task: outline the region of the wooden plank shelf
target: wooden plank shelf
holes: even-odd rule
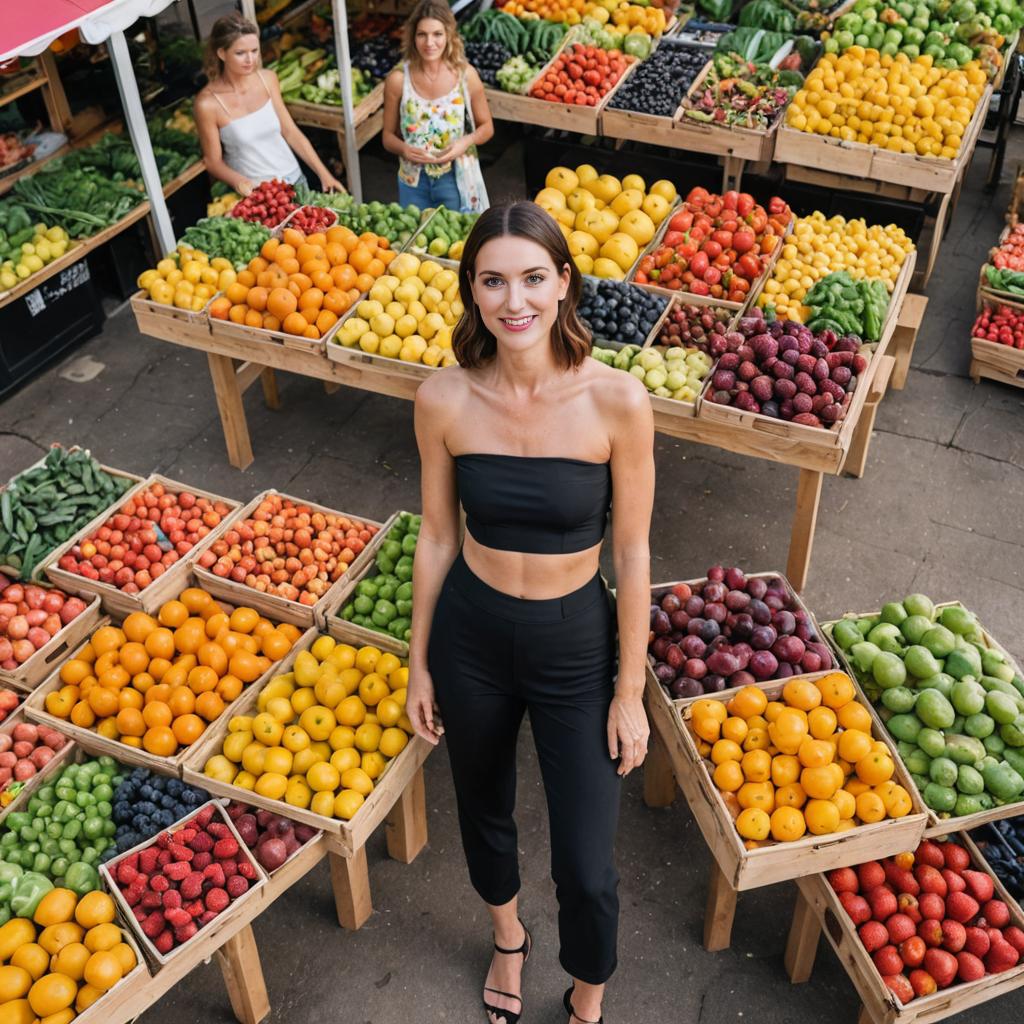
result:
[[[47,81],[46,76],[33,69],[6,78],[6,88],[0,89],[0,108],[46,85]],[[1,83],[4,78],[0,78]]]

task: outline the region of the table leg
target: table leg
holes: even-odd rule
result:
[[[269,1014],[270,1006],[256,942],[251,925],[246,926],[216,951],[216,958],[222,973],[234,1015],[241,1024],[257,1024]]]
[[[861,1005],[858,1017],[858,1024],[875,1024],[873,1017],[866,1006]]]
[[[656,728],[652,728],[651,732],[647,757],[643,766],[643,795],[645,804],[649,807],[669,807],[674,801],[677,788],[676,781],[666,746]]]
[[[946,194],[943,198],[936,216],[936,221],[928,252],[928,259],[924,269],[923,284],[925,287],[929,280],[935,264],[940,246],[944,235],[949,215],[951,199],[951,194]]]
[[[806,585],[823,480],[823,472],[800,468],[796,501],[787,566],[787,575],[790,582],[798,593]]]
[[[795,908],[784,957],[785,966],[792,984],[799,984],[808,981],[813,969],[821,927],[808,902],[798,888]]]
[[[265,404],[270,410],[279,410],[281,406],[278,391],[276,373],[274,367],[264,367],[260,375]]]
[[[243,470],[253,462],[253,454],[240,387],[235,372],[234,361],[228,356],[210,352],[207,356],[224,435],[229,462],[238,469]]]
[[[979,384],[981,380],[981,375],[979,371],[979,365],[973,358],[970,364],[969,375],[973,383]]]
[[[386,837],[389,856],[403,863],[410,864],[427,843],[428,835],[426,815],[424,772],[421,766],[396,802],[386,820]]]
[[[341,926],[350,930],[358,930],[372,914],[372,904],[365,847],[361,847],[352,857],[347,858],[333,852],[328,853],[330,873],[338,921]]]
[[[737,894],[716,861],[712,860],[708,896],[705,913],[703,944],[706,949],[713,952],[728,948],[731,942],[731,932],[736,908]]]
[[[925,296],[909,293],[904,299],[903,305],[889,345],[889,353],[895,360],[895,366],[890,377],[890,385],[895,390],[903,390],[908,374],[917,337],[928,302]]]

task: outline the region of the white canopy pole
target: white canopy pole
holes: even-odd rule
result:
[[[244,17],[253,24],[257,24],[257,21],[255,9],[255,0],[241,0],[241,10]]]
[[[334,35],[337,63],[339,70],[344,126],[345,159],[349,190],[357,202],[362,202],[361,179],[354,113],[346,4],[344,0],[333,0],[334,22]]]
[[[127,43],[123,31],[118,30],[111,33],[107,42],[127,123],[150,203],[157,233],[166,254],[175,249],[175,237],[165,199],[136,80],[134,75]]]

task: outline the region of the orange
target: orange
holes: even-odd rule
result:
[[[896,818],[904,816],[910,813],[912,809],[912,802],[909,792],[903,787],[898,785],[893,788],[890,800],[883,799],[884,806],[889,817]]]
[[[874,786],[887,781],[892,777],[894,770],[894,763],[887,753],[881,753],[876,750],[856,762],[856,773],[859,779],[870,786]]]
[[[719,740],[721,725],[720,721],[707,715],[702,715],[694,714],[692,721],[693,730],[698,737],[710,743],[715,743]]]
[[[373,287],[375,280],[369,273],[360,273],[356,278],[355,283],[355,287],[360,292],[364,292]]]
[[[741,761],[744,755],[742,749],[734,741],[722,739],[717,741],[713,746],[710,755],[712,762],[717,765],[727,761]]]
[[[91,956],[85,967],[84,976],[85,980],[88,984],[101,991],[106,992],[120,981],[123,973],[121,962],[115,954],[109,951],[98,951]]]
[[[211,614],[221,609],[209,593],[198,587],[190,587],[181,592],[179,599],[186,607],[191,615],[200,615],[212,609]]]
[[[298,301],[298,306],[299,310],[312,309],[318,310],[322,307],[324,294],[320,289],[310,286],[303,292]]]
[[[126,685],[130,682],[131,677],[123,666],[117,665],[103,672],[98,678],[99,685],[105,687],[116,690]]]
[[[717,766],[713,775],[713,780],[719,789],[728,792],[734,792],[740,789],[744,782],[743,772],[736,761],[726,761]]]
[[[245,683],[254,682],[262,673],[262,667],[258,658],[244,650],[237,650],[231,657],[229,664],[229,670],[231,674],[236,676]]]
[[[745,751],[760,749],[767,750],[771,745],[771,740],[768,731],[759,727],[750,728],[742,745]]]
[[[76,922],[87,930],[101,924],[114,922],[116,915],[116,908],[112,898],[99,890],[95,890],[82,897],[77,903],[74,913]]]
[[[67,661],[61,668],[59,675],[61,681],[66,684],[77,686],[87,677],[91,674],[91,669],[88,663],[78,658]]]
[[[26,1015],[18,1016],[11,1012],[10,1021],[30,1020],[37,1018],[44,1018],[58,1014],[74,1003],[78,994],[78,984],[68,976],[58,973],[48,973],[33,984],[28,994],[28,1001],[31,1011]]]
[[[768,733],[772,741],[779,751],[786,754],[796,754],[803,740],[807,736],[808,727],[806,714],[801,710],[786,707],[768,728]]]
[[[235,304],[230,307],[228,318],[232,322],[238,324],[244,324],[246,315],[248,311],[248,307],[243,304]]]
[[[89,706],[98,717],[105,718],[116,715],[119,710],[118,696],[114,690],[101,686],[95,686],[90,690],[88,700]]]
[[[133,612],[128,615],[123,623],[122,628],[128,641],[143,643],[150,632],[157,628],[157,621],[144,612]]]
[[[232,612],[229,619],[229,625],[230,629],[240,633],[250,634],[259,622],[259,613],[252,608],[244,607],[239,607]]]
[[[200,618],[188,618],[185,623],[174,631],[174,640],[177,650],[184,654],[195,654],[206,639],[205,632],[205,623]]]
[[[166,702],[169,698],[172,687],[164,682],[151,686],[147,691],[144,697],[144,705],[154,702]]]
[[[268,261],[260,256],[258,256],[251,259],[248,265],[248,269],[257,275],[267,270],[269,265]]]
[[[261,257],[269,261],[274,260],[275,255],[281,243],[280,239],[273,237],[266,240],[261,248],[260,253]]]
[[[277,630],[281,633],[293,644],[301,637],[301,632],[296,626],[290,623],[281,623],[277,626]]]
[[[203,718],[211,722],[217,718],[224,710],[224,703],[220,696],[213,692],[207,692],[202,694],[197,698],[195,706],[196,713]]]
[[[744,808],[757,807],[770,814],[775,806],[775,793],[774,788],[769,782],[751,782],[747,781],[737,792],[737,798],[740,806]]]
[[[857,816],[862,822],[873,823],[883,820],[886,814],[884,802],[875,792],[865,791],[856,797],[856,810]]]
[[[356,271],[361,274],[367,271],[369,265],[373,258],[373,254],[361,241],[349,255],[349,262]]]
[[[273,661],[278,661],[286,656],[292,645],[285,635],[278,630],[274,629],[267,633],[262,638],[262,652]]]
[[[800,808],[807,802],[807,796],[801,785],[797,781],[777,788],[775,793],[777,807],[791,807]]]
[[[832,766],[827,765],[822,767],[804,768],[800,777],[800,784],[810,798],[826,800],[830,799],[839,787],[835,774],[832,770]]]
[[[859,796],[861,793],[869,791],[871,787],[855,777],[851,777],[845,784],[843,788],[850,794],[855,797]]]
[[[147,727],[142,712],[134,708],[122,708],[118,713],[116,719],[116,725],[119,732],[122,736],[130,736],[141,737],[145,734]]]
[[[768,837],[771,825],[771,820],[766,812],[758,808],[747,808],[742,811],[736,820],[736,829],[744,839],[760,841]]]
[[[328,310],[324,309],[319,314],[316,320],[316,326],[322,335],[327,333],[337,322],[338,318],[336,314]]]
[[[830,744],[823,740],[818,740],[806,737],[801,743],[797,753],[800,763],[806,768],[818,768],[831,764],[834,758],[834,751]]]
[[[228,319],[229,311],[231,307],[230,300],[223,296],[214,299],[211,303],[209,309],[209,316],[213,318],[224,320]]]
[[[186,685],[173,688],[167,703],[172,715],[176,718],[180,716],[190,714],[195,708],[196,694]]]
[[[195,742],[203,733],[205,726],[201,718],[194,714],[188,713],[176,718],[173,723],[172,730],[176,740],[183,746],[187,746]]]
[[[740,764],[746,781],[760,783],[766,782],[771,778],[772,759],[766,750],[755,749],[744,754]]]
[[[804,817],[800,810],[793,807],[781,807],[773,811],[770,820],[771,833],[774,839],[780,842],[789,842],[799,840],[806,832],[806,823]]]
[[[870,735],[872,728],[872,719],[869,710],[859,703],[852,701],[838,709],[837,715],[840,726],[844,729],[857,729]]]
[[[777,755],[772,759],[771,770],[771,781],[777,786],[782,786],[794,783],[798,780],[801,770],[800,760],[794,755]]]
[[[144,693],[155,683],[147,673],[143,673],[133,678],[131,687],[122,688],[118,696],[119,709],[132,708],[141,710],[144,704]]]
[[[73,707],[70,714],[70,721],[77,726],[84,728],[91,728],[96,720],[96,716],[92,708],[88,702],[84,700],[80,700]]]
[[[838,745],[838,752],[840,757],[851,764],[855,764],[868,756],[871,751],[873,742],[870,735],[855,728],[847,728],[840,734]]]
[[[833,710],[822,705],[811,710],[808,714],[809,733],[816,739],[823,740],[833,736],[838,724],[837,716]]]
[[[206,636],[212,640],[217,637],[220,632],[227,629],[228,619],[228,615],[220,609],[206,619]]]
[[[262,314],[249,308],[245,314],[244,321],[245,326],[257,328],[262,327],[263,322],[263,318]]]
[[[214,642],[209,641],[200,645],[196,653],[197,659],[200,666],[211,668],[219,677],[227,671],[228,657],[222,647]]]
[[[120,649],[120,665],[131,677],[146,670],[150,661],[150,657],[141,643],[129,641]]]
[[[789,706],[808,712],[822,703],[822,694],[814,684],[806,680],[798,679],[790,679],[783,688],[783,700]]]
[[[810,800],[803,810],[808,830],[815,835],[826,835],[834,833],[838,828],[841,818],[840,810],[832,800]]]
[[[819,690],[824,704],[837,711],[855,699],[855,690],[853,682],[844,672],[832,672],[816,681],[815,686]]]
[[[243,685],[242,681],[231,675],[226,675],[221,678],[215,690],[216,694],[221,697],[225,704],[230,703],[238,698],[241,694],[243,689]]]
[[[238,272],[236,279],[238,283],[247,287],[253,286],[256,282],[254,273],[248,269]]]
[[[275,287],[268,296],[267,307],[269,312],[283,322],[288,315],[296,310],[297,304],[295,296],[285,287]]]
[[[282,322],[282,330],[286,333],[301,336],[308,325],[301,313],[296,312],[288,315]]]
[[[119,649],[126,641],[126,636],[120,629],[110,626],[103,626],[94,633],[91,639],[91,645],[97,656]]]
[[[249,289],[237,280],[225,288],[225,296],[231,302],[233,306],[244,304],[248,295]]]
[[[341,290],[346,291],[354,286],[357,277],[357,273],[353,267],[346,262],[340,266],[336,266],[331,273],[332,278],[336,286]]]
[[[164,603],[159,610],[158,615],[159,624],[172,629],[176,629],[182,625],[190,615],[188,609],[180,600],[171,600]]]
[[[749,730],[748,723],[739,717],[731,716],[722,725],[721,733],[723,738],[732,740],[737,743],[742,743],[746,737]]]
[[[285,229],[282,234],[284,245],[280,248],[288,248],[290,251],[289,255],[294,256],[296,248],[305,242],[305,236],[303,232],[295,228],[290,227]]]
[[[730,713],[746,719],[762,714],[766,708],[768,702],[765,693],[754,686],[744,686],[728,703],[727,708]]]
[[[169,726],[174,718],[173,714],[168,704],[162,701],[153,701],[145,705],[142,713],[145,724],[150,728],[161,726]]]
[[[728,714],[726,707],[722,702],[706,698],[702,698],[693,702],[690,709],[694,719],[710,718],[721,724],[726,721]]]
[[[767,705],[763,713],[763,717],[770,723],[774,722],[785,706],[781,701],[770,701]]]
[[[856,812],[856,799],[850,792],[844,789],[839,789],[833,796],[831,800],[838,808],[841,820],[852,819]]]
[[[148,729],[142,738],[142,744],[145,750],[155,755],[164,757],[173,756],[177,749],[178,743],[171,729],[166,726],[156,726]]]
[[[187,684],[192,691],[198,695],[215,689],[219,678],[215,670],[207,666],[197,666],[188,673]]]
[[[174,636],[170,629],[164,628],[158,628],[147,635],[144,645],[147,652],[151,657],[169,660],[175,656]]]
[[[386,267],[384,262],[378,258],[374,258],[370,262],[367,268],[366,272],[376,278],[384,274]]]

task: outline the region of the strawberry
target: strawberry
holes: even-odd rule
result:
[[[237,899],[246,892],[248,891],[249,883],[247,879],[240,875],[236,875],[228,879],[226,887],[228,893],[232,900]]]
[[[965,924],[970,921],[979,913],[979,903],[965,892],[952,893],[946,901],[946,910],[947,916],[960,923]]]
[[[900,1002],[905,1005],[914,999],[915,993],[909,981],[902,973],[882,977],[882,980],[885,985],[896,997]]]
[[[122,861],[117,867],[115,874],[117,881],[123,885],[130,885],[133,880],[138,876],[138,869],[126,861]]]
[[[858,933],[864,946],[868,953],[872,953],[888,944],[889,937],[884,925],[877,921],[868,921],[859,928]]]
[[[918,865],[926,865],[938,869],[946,866],[944,856],[942,851],[937,844],[929,840],[925,840],[919,846],[915,854],[915,857]]]
[[[916,924],[907,916],[896,912],[886,920],[886,927],[891,943],[896,945],[916,934]],[[880,973],[886,974],[891,972],[882,970]]]
[[[941,947],[953,954],[957,953],[963,949],[966,943],[966,930],[963,924],[953,919],[948,919],[941,922],[944,939]]]
[[[162,898],[160,893],[150,890],[143,894],[140,901],[140,905],[149,909],[154,909],[162,906]]]
[[[198,930],[198,926],[194,920],[189,920],[188,923],[180,928],[175,929],[174,936],[176,943],[180,945],[186,942],[196,934]]]
[[[994,942],[984,960],[984,964],[989,973],[996,974],[1006,971],[1016,966],[1020,958],[1020,953],[1009,943],[1001,939],[997,942]]]
[[[995,899],[990,899],[981,906],[981,912],[989,926],[1002,929],[1010,923],[1010,917],[1008,907],[1003,901]]]
[[[876,969],[884,976],[898,974],[902,972],[904,965],[895,946],[890,944],[875,951],[872,956]]]
[[[199,811],[191,821],[189,825],[200,827],[204,827],[208,826],[214,817],[216,812],[214,804],[210,804]]]
[[[912,971],[909,977],[910,983],[914,992],[915,996],[921,997],[933,994],[937,991],[937,985],[935,980],[927,971],[920,969]]]
[[[968,893],[981,904],[993,899],[994,893],[994,883],[992,877],[983,872],[972,870],[966,870],[961,873]]]
[[[192,872],[190,865],[180,862],[175,862],[166,866],[164,873],[165,877],[174,882],[180,882]]]
[[[925,953],[924,968],[934,979],[939,989],[943,989],[949,986],[955,980],[958,968],[957,960],[952,954],[942,949],[932,948]]]
[[[226,879],[224,871],[222,867],[219,863],[213,863],[206,868],[203,873],[204,879],[212,882],[213,886],[218,887],[224,887]]]
[[[175,928],[179,928],[191,922],[192,918],[184,909],[179,907],[165,911],[165,917],[168,924]]]
[[[915,876],[920,885],[922,892],[933,893],[945,898],[948,892],[948,887],[939,870],[926,864],[919,864],[915,869]]]
[[[962,875],[955,872],[948,868],[943,868],[940,873],[946,883],[948,892],[961,892],[966,890],[967,884]]]
[[[139,852],[135,852],[130,854],[126,854],[119,863],[121,865],[127,865],[137,870],[139,867]]]
[[[230,903],[230,898],[227,892],[223,888],[215,887],[210,890],[206,895],[205,902],[206,909],[218,913],[222,912]]]
[[[216,860],[224,860],[236,858],[239,852],[238,842],[231,835],[220,839],[215,844],[213,850],[213,855]]]
[[[844,867],[828,872],[827,879],[835,892],[841,894],[845,892],[855,894],[859,891],[859,883],[857,875],[852,868]]]
[[[132,907],[132,913],[136,921],[140,924],[148,917],[149,913],[147,910],[140,905]]]
[[[142,930],[145,935],[151,939],[159,935],[164,928],[165,924],[165,919],[163,913],[159,911],[154,911],[145,918],[142,922]]]
[[[865,899],[861,896],[845,890],[839,893],[839,900],[856,927],[857,926],[871,919],[870,908]]]
[[[942,945],[944,938],[940,922],[933,919],[925,919],[918,926],[917,933],[929,947],[938,947]]]
[[[189,845],[199,833],[197,830],[188,826],[185,826],[174,834],[174,842],[179,845]]]
[[[170,889],[164,893],[162,898],[164,909],[176,909],[182,907],[182,901],[181,894],[175,889]]]
[[[940,921],[946,916],[945,902],[941,897],[934,893],[924,893],[919,900],[919,906],[920,914],[923,919],[928,919]]]
[[[952,842],[944,842],[937,844],[943,856],[944,866],[959,873],[970,867],[971,861],[969,853],[964,847]]]
[[[885,872],[882,866],[876,861],[870,861],[858,866],[857,871],[861,892],[864,893],[876,888],[885,882]]]
[[[977,956],[969,952],[963,951],[957,953],[958,971],[958,977],[960,981],[966,982],[979,980],[986,973],[984,964]]]
[[[198,926],[201,928],[213,920],[218,916],[215,912],[209,911],[205,911],[200,917],[196,919]]]
[[[220,862],[226,877],[231,877],[239,873],[239,864],[234,858]]]
[[[965,929],[966,935],[965,950],[974,956],[980,958],[985,956],[990,948],[991,942],[988,934],[985,929],[978,927],[969,927]]]
[[[203,877],[201,873],[193,871],[188,874],[181,882],[179,888],[184,900],[194,900],[201,894],[202,890]]]
[[[191,862],[192,869],[198,871],[202,871],[213,862],[212,853],[209,851],[201,851],[196,853]],[[212,840],[211,842],[211,851],[212,849]]]
[[[214,845],[214,840],[210,835],[205,832],[198,832],[189,844],[190,848],[197,854],[211,852]]]
[[[139,852],[139,871],[147,875],[152,874],[156,869],[159,849],[155,847],[149,847]]]
[[[1011,926],[1004,929],[1003,934],[1004,939],[1008,942],[1021,953],[1024,953],[1024,930],[1016,926]]]
[[[205,910],[203,899],[198,899],[185,905],[184,909],[189,913],[192,918],[198,918]]]
[[[238,863],[238,874],[251,881],[258,879],[258,873],[254,865],[249,860],[240,860]]]
[[[174,947],[174,940],[173,933],[169,930],[164,930],[154,941],[155,948],[163,955],[169,954]]]
[[[206,829],[208,833],[216,839],[226,838],[231,837],[231,830],[223,821],[215,820],[209,823]]]
[[[178,862],[190,862],[194,856],[193,850],[186,846],[174,842],[170,847],[168,851],[172,859]]]
[[[159,875],[155,875],[151,880],[150,887],[153,891],[160,893],[166,892],[170,887],[170,882],[164,873]]]

